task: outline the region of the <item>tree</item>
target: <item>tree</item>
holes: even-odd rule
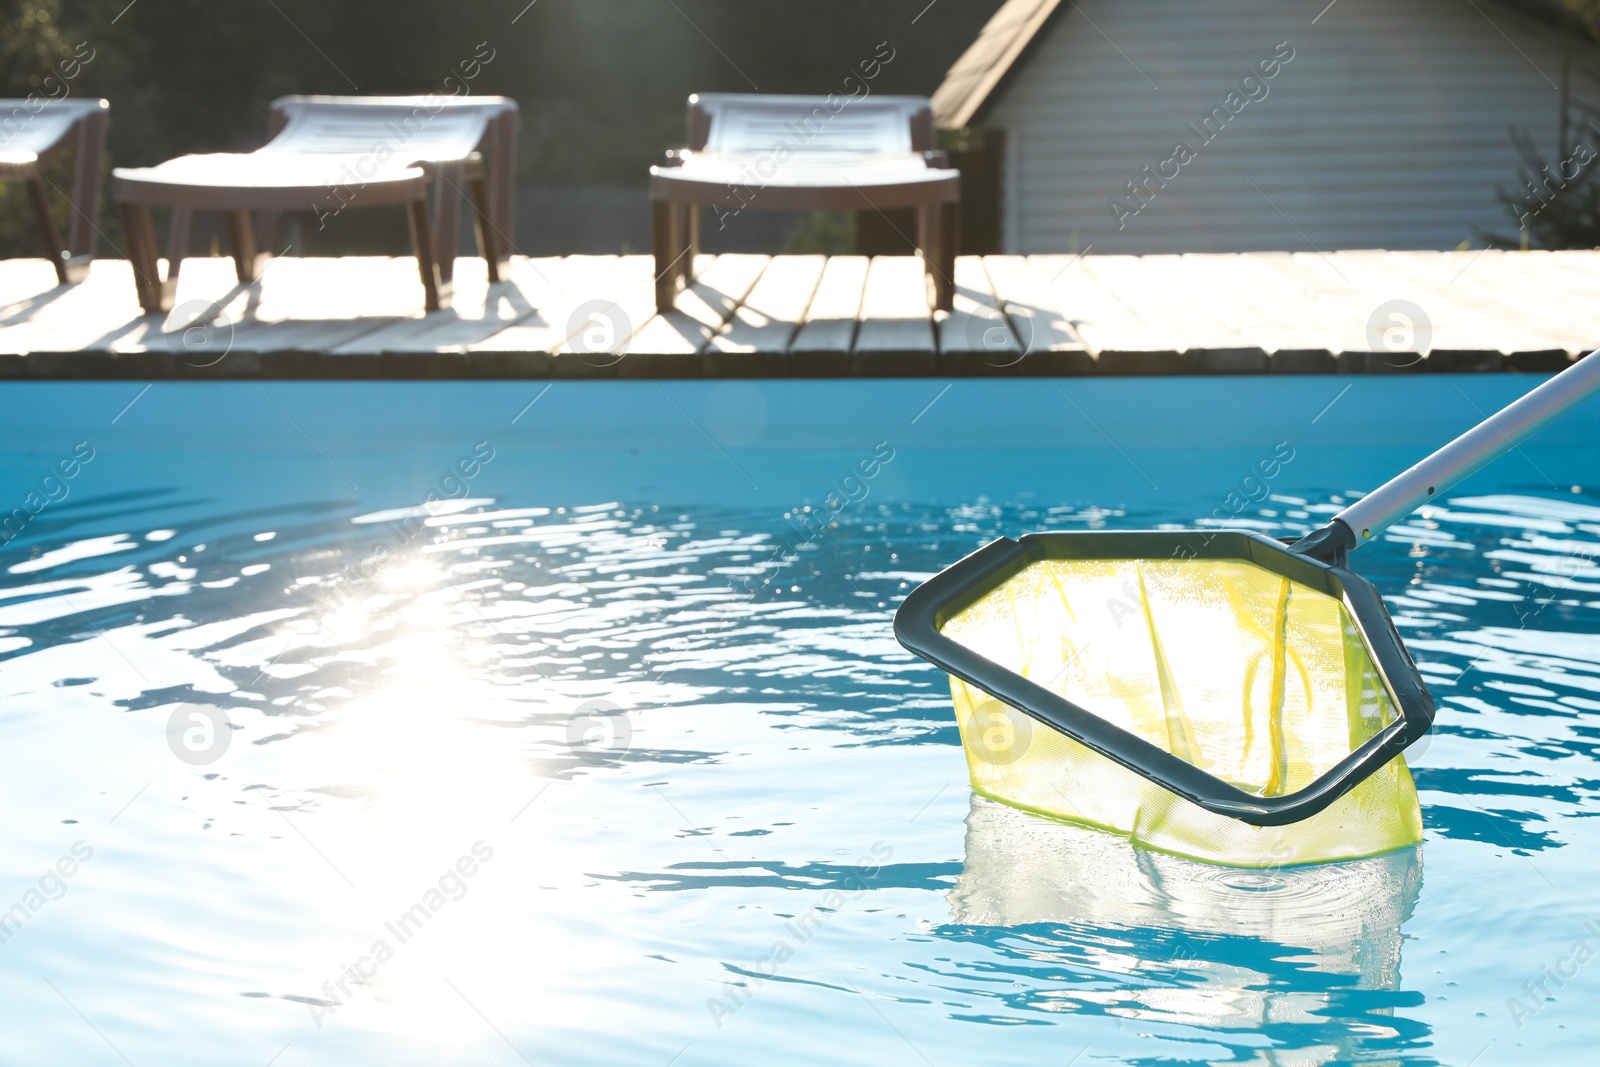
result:
[[[1562,8],[1583,26],[1595,40],[1600,41],[1600,0],[1561,0]]]
[[[268,104],[277,95],[296,93],[425,93],[443,90],[445,79],[484,42],[495,51],[471,91],[516,98],[522,113],[520,177],[536,182],[644,185],[648,167],[683,139],[685,97],[700,90],[762,91],[833,92],[884,39],[897,51],[873,91],[930,93],[1002,0],[855,0],[682,0],[670,4],[635,0],[446,0],[153,0],[0,0],[0,95],[26,96],[80,40],[97,56],[72,83],[73,96],[104,97],[112,103],[107,165],[143,167],[185,152],[252,150],[266,140]],[[330,229],[318,251],[404,249],[406,227],[400,213],[354,212]],[[25,197],[15,186],[0,188],[0,255],[39,255]],[[102,253],[114,257],[120,242],[115,212],[102,214]]]
[[[1497,197],[1517,224],[1516,236],[1485,235],[1491,246],[1506,248],[1534,247],[1544,249],[1589,249],[1600,247],[1600,163],[1595,146],[1581,141],[1565,159],[1548,163],[1535,147],[1532,137],[1524,130],[1513,127],[1511,137],[1521,159],[1516,190],[1498,189]]]
[[[58,64],[73,54],[60,27],[60,0],[0,0],[0,98],[41,100],[60,91],[47,89],[46,78],[59,73]],[[15,183],[0,184],[0,257],[37,256],[42,254],[31,210],[22,185]],[[64,228],[67,222],[65,203],[57,203],[57,225]],[[67,179],[65,169],[57,167],[49,176],[58,184]],[[25,123],[29,114],[25,105],[11,121]],[[0,147],[4,144],[6,133],[0,133]]]
[[[30,92],[42,93],[44,80],[54,69],[56,64],[71,53],[60,27],[60,0],[0,0],[0,97],[26,98]]]

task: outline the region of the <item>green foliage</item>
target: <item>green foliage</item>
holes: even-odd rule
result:
[[[20,183],[0,183],[0,258],[28,257],[37,258],[44,256],[44,249],[39,239],[32,210],[25,187]],[[47,180],[64,190],[70,188],[72,177],[70,160],[60,159],[51,163],[46,169]],[[69,222],[68,207],[64,197],[56,196],[51,201],[52,213],[59,233],[65,236]]]
[[[803,218],[789,235],[783,250],[783,254],[808,254],[842,255],[856,253],[856,212],[815,212]]]
[[[57,65],[73,55],[60,26],[60,3],[56,0],[0,0],[0,98],[24,100],[61,94],[59,79],[46,84],[46,79],[61,74]],[[0,183],[0,258],[43,255],[25,188],[17,183]],[[70,186],[71,172],[66,160],[59,161],[49,168],[47,178],[64,189]],[[67,206],[59,200],[52,205],[58,226],[64,234],[67,221]]]
[[[642,183],[646,168],[683,139],[684,100],[695,91],[826,92],[834,89],[885,39],[898,53],[873,84],[874,91],[931,93],[1001,0],[942,0],[913,26],[916,4],[873,0],[676,0],[676,4],[614,0],[397,0],[142,0],[117,18],[127,0],[77,0],[56,32],[70,41],[88,40],[101,56],[84,73],[82,92],[107,96],[114,106],[110,150],[118,165],[145,165],[183,152],[247,149],[263,142],[269,100],[287,93],[422,93],[443,91],[445,78],[484,41],[495,54],[472,85],[473,93],[510,95],[522,105],[522,176],[539,181]],[[56,11],[62,0],[0,0],[5,4]]]
[[[472,93],[509,95],[522,105],[520,177],[542,182],[644,185],[647,168],[684,139],[684,100],[696,91],[832,92],[885,40],[897,54],[872,84],[872,91],[930,93],[1002,0],[942,0],[913,23],[926,0],[711,0],[539,0],[177,0],[0,0],[0,94],[24,96],[82,41],[95,52],[70,92],[110,99],[109,166],[142,166],[187,152],[249,150],[265,142],[268,105],[275,96],[293,93],[424,93],[445,91],[445,79],[485,41],[495,52],[471,86]],[[36,254],[21,190],[0,189],[0,254]],[[351,248],[367,248],[365,226],[343,227]],[[102,225],[115,256],[119,233],[109,210]]]
[[[1600,247],[1600,160],[1587,140],[1563,161],[1545,161],[1526,131],[1514,127],[1510,134],[1522,161],[1515,189],[1499,188],[1497,196],[1518,228],[1515,236],[1485,235],[1491,246],[1504,248],[1589,249]]]
[[[1524,13],[1561,31],[1593,41],[1600,41],[1600,0],[1499,0],[1500,4],[1520,10]]]
[[[1595,40],[1600,41],[1600,0],[1561,0],[1561,4],[1566,13],[1578,21]]]
[[[50,74],[58,61],[72,51],[65,43],[59,24],[60,0],[0,0],[0,97],[25,98],[31,92],[42,92],[44,78]]]

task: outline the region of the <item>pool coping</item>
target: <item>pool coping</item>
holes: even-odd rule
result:
[[[1445,373],[1555,373],[1574,362],[1575,356],[1559,349],[1507,354],[1499,351],[1439,350],[1397,364],[1395,354],[1304,349],[1270,353],[1262,349],[1075,352],[1051,351],[1028,354],[1005,365],[994,365],[978,354],[901,351],[752,354],[625,354],[620,358],[568,352],[391,352],[333,355],[320,350],[286,350],[230,353],[211,365],[199,365],[176,352],[45,351],[0,355],[0,381],[45,380],[681,380],[732,378],[1028,378],[1322,375],[1333,376]]]

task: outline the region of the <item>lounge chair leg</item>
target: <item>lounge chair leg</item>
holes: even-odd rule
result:
[[[67,261],[68,280],[74,282],[85,279],[97,249],[104,147],[108,122],[108,112],[101,110],[83,117],[79,123],[74,163],[74,175],[70,199],[71,219],[67,238],[70,257]]]
[[[67,265],[67,253],[51,213],[43,182],[40,177],[31,177],[25,182],[35,216],[40,238],[45,250],[45,256],[52,264],[60,285],[69,284]]]
[[[958,204],[941,204],[921,209],[918,228],[931,302],[936,310],[949,311],[953,309],[955,248],[959,223]]]
[[[487,185],[481,169],[469,179],[469,194],[480,253],[486,262],[489,283],[493,284],[508,278],[509,258],[502,250],[503,246],[490,214]]]
[[[433,250],[438,263],[441,282],[449,286],[453,280],[453,269],[459,246],[459,208],[465,176],[465,165],[455,162],[435,165],[429,168],[434,197],[432,208],[433,216]]]
[[[237,278],[240,284],[248,284],[257,280],[264,266],[264,256],[258,254],[253,223],[248,210],[232,210],[223,213],[225,228],[230,249],[235,262]]]
[[[502,114],[491,123],[488,136],[489,154],[487,177],[489,211],[500,237],[502,257],[508,257],[517,252],[515,199],[516,183],[518,116],[513,112]]]
[[[681,267],[681,251],[679,237],[677,233],[679,217],[678,206],[667,201],[652,201],[652,239],[655,273],[656,308],[659,314],[674,309]]]
[[[172,208],[169,224],[167,245],[168,277],[175,279],[180,275],[182,263],[187,253],[192,219],[193,209],[185,207]]]
[[[680,244],[683,251],[683,258],[681,262],[682,272],[686,284],[694,282],[695,276],[695,267],[700,251],[700,234],[701,206],[697,204],[684,205],[680,221],[683,231],[680,236]]]
[[[449,306],[450,289],[442,282],[433,244],[433,232],[426,199],[418,199],[408,203],[408,218],[413,246],[424,291],[424,305],[427,312],[437,311]]]
[[[926,292],[930,305],[937,310],[939,295],[935,271],[939,258],[937,245],[939,241],[937,207],[925,205],[917,208],[915,212],[915,236],[917,253],[923,260]]]
[[[171,309],[176,286],[175,279],[163,280],[160,275],[157,244],[150,209],[147,205],[126,203],[119,205],[125,240],[141,307],[146,314],[162,313]]]
[[[939,306],[944,310],[950,310],[953,305],[955,264],[960,244],[960,202],[949,202],[939,206],[941,238],[940,246],[941,260],[941,274],[945,290],[943,301]]]

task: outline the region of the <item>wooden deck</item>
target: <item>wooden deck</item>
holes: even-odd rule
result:
[[[700,257],[697,280],[668,315],[655,315],[648,256],[582,256],[516,260],[509,280],[489,288],[481,260],[459,260],[453,308],[425,316],[413,261],[406,258],[278,259],[251,286],[238,286],[227,258],[191,258],[182,267],[175,312],[165,317],[140,315],[127,262],[98,260],[85,283],[59,288],[45,260],[0,261],[0,378],[624,378],[1286,373],[1553,370],[1600,344],[1600,252],[1346,252],[1211,255],[963,257],[956,262],[956,310],[930,315],[919,260],[901,257],[719,255]],[[1409,344],[1405,321],[1375,313],[1397,299],[1423,310]]]

